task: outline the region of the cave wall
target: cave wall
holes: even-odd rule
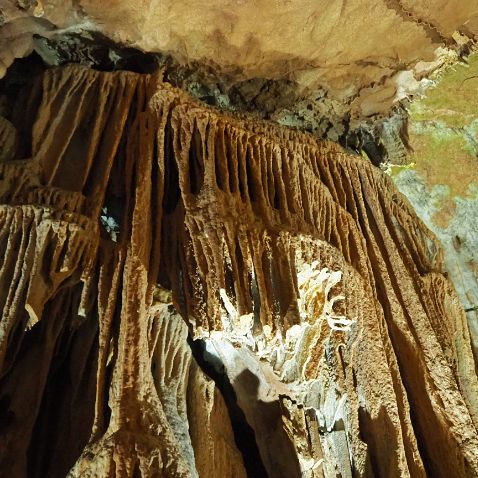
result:
[[[0,130],[3,138],[0,168],[1,325],[0,346],[0,471],[11,476],[327,476],[442,476],[473,477],[478,473],[477,380],[465,314],[451,282],[444,273],[442,248],[389,178],[363,158],[346,154],[338,145],[245,115],[231,115],[203,105],[162,80],[161,73],[103,72],[77,66],[49,69],[7,99]]]
[[[425,223],[437,236],[445,252],[445,267],[450,276],[459,295],[466,312],[473,344],[474,356],[478,357],[478,320],[477,309],[478,297],[477,266],[478,234],[476,228],[478,174],[476,169],[478,126],[475,103],[478,67],[478,57],[475,53],[470,56],[467,62],[444,70],[434,78],[434,86],[428,90],[427,95],[411,104],[409,120],[409,138],[412,151],[404,164],[390,166],[390,174],[402,193],[408,197],[419,215]]]
[[[384,0],[312,1],[308,0],[237,2],[214,1],[186,3],[163,0],[145,0],[139,3],[125,0],[111,0],[107,3],[88,0],[4,0],[0,6],[0,79],[16,58],[25,57],[35,50],[49,66],[72,62],[109,69],[128,69],[137,59],[131,49],[147,53],[150,62],[166,66],[171,73],[170,81],[195,96],[224,109],[247,110],[283,124],[307,130],[319,137],[338,141],[352,151],[364,149],[376,161],[404,156],[406,142],[397,149],[406,116],[401,108],[409,99],[421,95],[430,83],[430,76],[442,67],[465,59],[475,44],[478,31],[478,8],[474,0]],[[394,119],[385,126],[381,122],[390,116]]]

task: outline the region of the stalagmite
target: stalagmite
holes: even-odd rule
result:
[[[0,475],[19,477],[93,476],[242,477],[398,476],[469,477],[478,476],[478,385],[464,312],[443,270],[441,248],[388,178],[362,158],[348,155],[337,145],[248,116],[230,115],[200,104],[162,80],[160,73],[102,72],[77,66],[50,69],[18,93],[10,113],[0,120],[0,309]]]

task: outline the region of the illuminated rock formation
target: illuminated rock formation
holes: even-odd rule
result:
[[[73,62],[89,65],[108,64],[109,68],[124,69],[124,45],[170,58],[176,66],[185,67],[175,75],[177,85],[223,106],[256,111],[281,123],[306,129],[316,134],[360,149],[362,141],[369,142],[374,138],[354,139],[355,134],[368,120],[385,115],[402,99],[420,95],[428,84],[430,75],[444,64],[454,63],[467,54],[478,36],[478,8],[475,0],[345,0],[332,2],[328,0],[290,0],[283,2],[257,0],[253,2],[213,0],[194,2],[180,2],[172,0],[108,0],[107,4],[97,0],[2,0],[0,7],[0,79],[15,58],[25,57],[35,50],[49,66]],[[381,137],[382,144],[395,137],[399,125],[390,133],[389,127]]]
[[[465,315],[454,290],[443,271],[441,249],[390,180],[363,158],[346,155],[339,146],[248,116],[232,116],[204,106],[162,81],[160,74],[108,73],[73,66],[49,70],[17,95],[0,127],[3,149],[0,155],[0,304],[2,312],[0,335],[0,472],[6,476],[217,476],[324,477],[335,476],[397,476],[470,477],[478,475],[478,385]]]

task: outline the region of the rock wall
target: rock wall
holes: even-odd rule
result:
[[[421,95],[428,85],[431,74],[444,65],[457,63],[465,58],[476,43],[478,32],[478,7],[475,0],[352,0],[331,2],[327,0],[289,0],[285,2],[212,0],[185,3],[168,0],[144,0],[139,3],[127,0],[111,0],[107,3],[89,0],[3,0],[0,6],[0,79],[15,59],[24,57],[34,51],[50,66],[73,62],[108,69],[132,69],[146,73],[137,53],[147,52],[147,61],[167,66],[169,79],[195,96],[222,108],[252,111],[282,124],[301,128],[319,137],[336,141],[353,151],[362,149],[374,160],[395,160],[406,151],[401,142],[402,123],[406,116],[401,107],[409,99]],[[383,121],[390,116],[392,120],[383,126]]]
[[[467,63],[443,70],[434,81],[434,87],[429,89],[426,97],[414,102],[410,109],[409,130],[409,139],[412,152],[403,166],[390,166],[390,173],[401,192],[408,197],[418,215],[437,236],[445,252],[445,267],[459,295],[466,312],[476,361],[478,354],[478,232],[477,225],[478,205],[478,171],[476,167],[478,154],[478,123],[474,99],[478,76],[478,54],[472,54]]]
[[[478,475],[478,385],[465,315],[454,289],[443,272],[442,253],[434,238],[387,177],[362,158],[347,155],[336,145],[247,116],[231,116],[200,104],[163,81],[160,74],[108,73],[77,66],[51,69],[8,99],[1,125],[2,145],[0,169],[0,308],[0,471],[7,476],[237,476],[304,477],[331,476],[403,476],[470,477]]]

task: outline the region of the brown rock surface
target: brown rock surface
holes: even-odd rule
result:
[[[15,58],[26,56],[34,49],[44,54],[45,59],[53,63],[62,60],[53,52],[46,53],[37,40],[42,37],[60,41],[68,33],[91,38],[91,32],[100,32],[116,42],[150,52],[170,53],[180,65],[194,64],[220,73],[219,88],[222,93],[232,84],[236,85],[235,92],[245,101],[258,102],[258,108],[269,109],[278,121],[291,122],[290,116],[324,135],[327,126],[314,124],[337,115],[363,120],[372,115],[387,113],[398,100],[421,91],[420,81],[443,63],[457,60],[457,55],[465,54],[478,35],[478,6],[474,0],[433,0],[429,1],[393,0],[345,0],[331,2],[327,0],[243,1],[210,1],[181,2],[170,0],[149,0],[145,1],[111,0],[104,2],[93,0],[45,0],[27,1],[3,0],[0,19],[0,77]],[[267,81],[278,81],[277,87],[262,88]]]
[[[443,273],[440,247],[390,180],[365,160],[345,154],[337,145],[246,116],[230,116],[199,104],[161,80],[160,76],[121,72],[108,73],[72,66],[50,70],[19,93],[7,118],[6,135],[19,134],[20,145],[7,141],[8,152],[0,155],[0,259],[0,474],[7,476],[254,476],[401,476],[472,477],[478,475],[477,381],[465,315],[453,288]],[[212,367],[216,385],[197,367]],[[206,349],[194,359],[191,350],[200,342]]]

